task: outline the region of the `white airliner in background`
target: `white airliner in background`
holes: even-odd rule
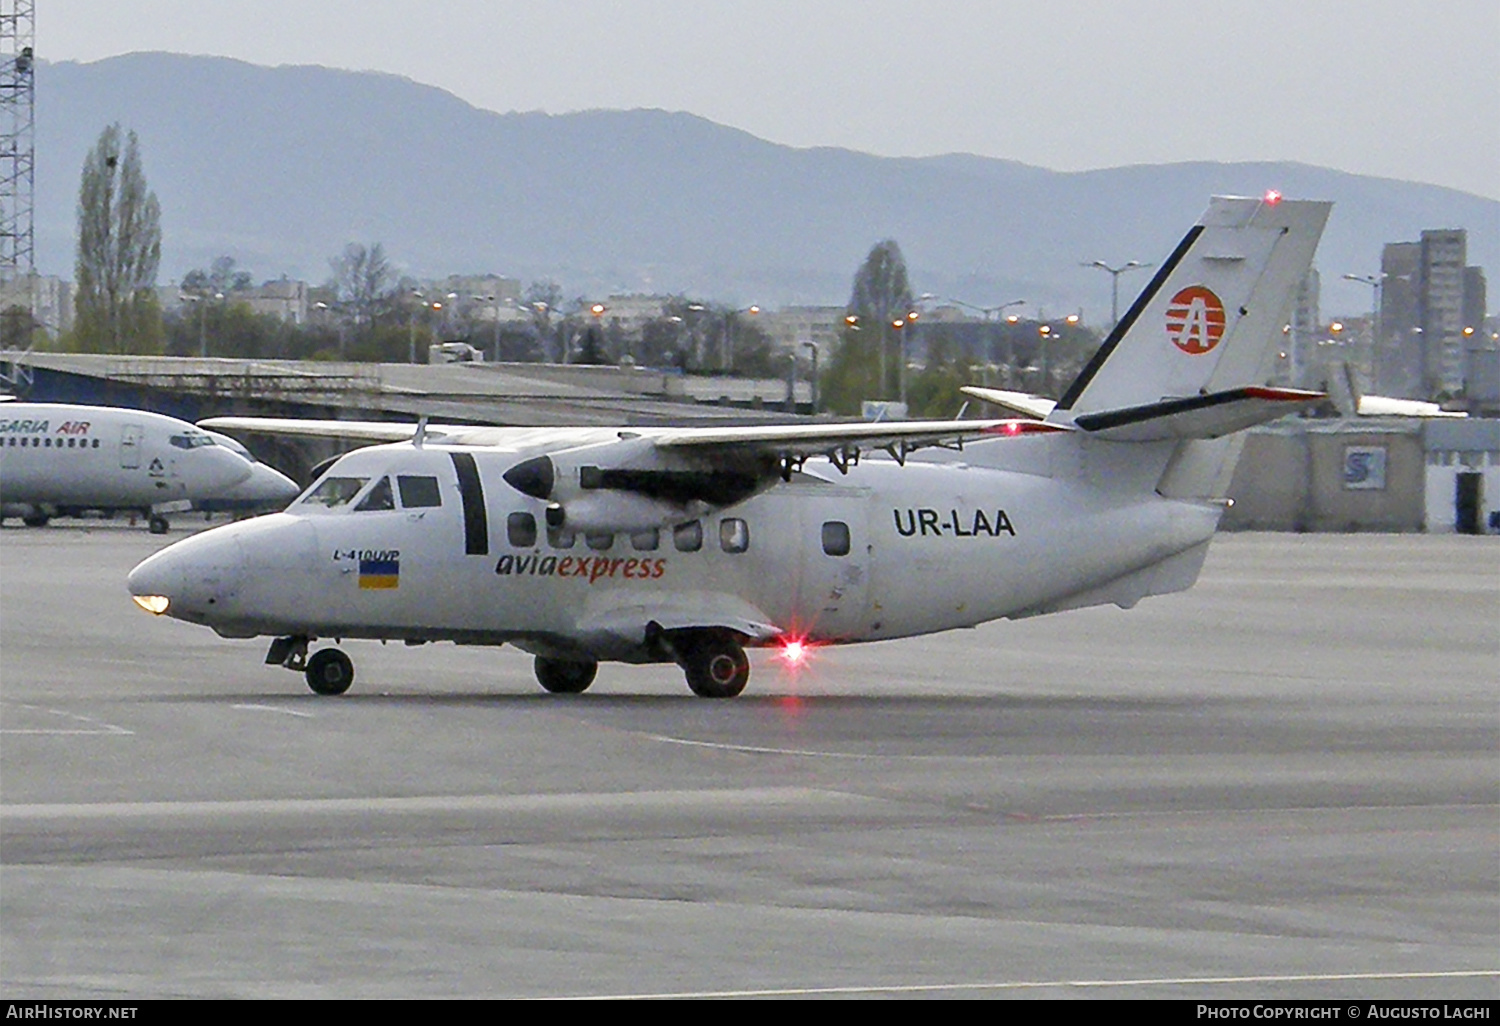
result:
[[[1144,596],[1180,591],[1194,583],[1225,505],[1224,493],[1238,450],[1232,432],[1323,400],[1323,394],[1262,386],[1296,287],[1309,267],[1330,203],[1216,197],[1061,399],[1013,420],[802,424],[765,427],[549,429],[373,424],[222,418],[204,422],[214,428],[383,441],[340,457],[287,511],[202,533],[161,550],[131,571],[128,588],[144,610],[211,627],[224,637],[273,636],[266,662],[302,671],[318,694],[340,694],[353,682],[353,662],[337,648],[308,649],[319,637],[515,645],[533,654],[538,681],[550,692],[581,692],[591,684],[600,661],[676,662],[696,694],[723,698],[741,693],[750,674],[745,646],[776,646],[794,663],[815,646],[904,637],[1098,604],[1130,606]],[[911,457],[918,446],[962,449]]]
[[[294,482],[249,456],[238,442],[222,445],[213,433],[165,415],[121,408],[11,401],[0,405],[0,514],[21,517],[29,526],[42,526],[59,511],[77,509],[134,510],[146,514],[153,534],[167,531],[166,510],[187,508],[190,502],[215,498],[245,498],[247,492],[258,494],[262,505],[284,504],[298,492]]]

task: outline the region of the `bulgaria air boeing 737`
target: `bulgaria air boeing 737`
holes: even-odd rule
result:
[[[167,531],[166,507],[184,508],[191,501],[257,498],[265,504],[283,504],[296,494],[296,484],[275,470],[253,460],[237,443],[221,444],[212,433],[166,415],[120,408],[24,402],[0,403],[0,514],[22,517],[28,526],[44,526],[52,514],[69,509],[135,510],[147,514],[153,534]]]

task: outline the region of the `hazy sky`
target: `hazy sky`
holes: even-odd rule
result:
[[[1067,170],[1183,160],[1294,160],[1356,172],[1436,183],[1500,199],[1500,0],[1254,0],[1120,0],[1116,2],[951,0],[530,0],[260,0],[252,4],[214,0],[38,0],[37,53],[46,60],[92,60],[140,49],[223,55],[263,64],[315,64],[395,73],[449,90],[477,106],[500,111],[651,107],[689,111],[776,142],[800,146],[832,145],[890,156],[969,152]]]

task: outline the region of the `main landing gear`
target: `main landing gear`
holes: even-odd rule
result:
[[[747,685],[750,669],[749,659],[741,645],[732,635],[706,632],[688,638],[676,644],[679,665],[683,668],[688,685],[695,695],[706,698],[731,698],[739,695]]]
[[[353,661],[338,648],[323,649],[309,656],[308,652],[309,638],[291,635],[275,639],[268,650],[265,662],[269,665],[280,665],[288,669],[303,672],[309,687],[314,693],[325,696],[336,696],[347,692],[354,680]]]

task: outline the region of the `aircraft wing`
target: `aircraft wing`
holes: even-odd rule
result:
[[[887,450],[900,460],[909,451],[925,446],[951,444],[991,437],[1005,437],[1070,430],[1065,426],[1049,424],[1034,420],[1008,420],[965,421],[961,420],[801,424],[759,426],[667,429],[656,435],[646,431],[658,449],[690,451],[727,450],[796,459],[825,454],[837,460],[862,451]]]
[[[595,428],[530,428],[440,424],[427,424],[424,439],[448,444],[538,449],[563,448],[607,437],[648,439],[656,448],[703,452],[716,449],[794,458],[885,449],[899,455],[927,445],[947,444],[980,438],[1068,430],[1065,426],[1045,424],[1038,421],[1013,419],[977,421],[909,421],[793,424],[738,427],[682,428],[636,427],[612,431]],[[412,440],[418,427],[409,423],[225,416],[205,419],[199,425],[213,430],[346,439],[374,444]]]

